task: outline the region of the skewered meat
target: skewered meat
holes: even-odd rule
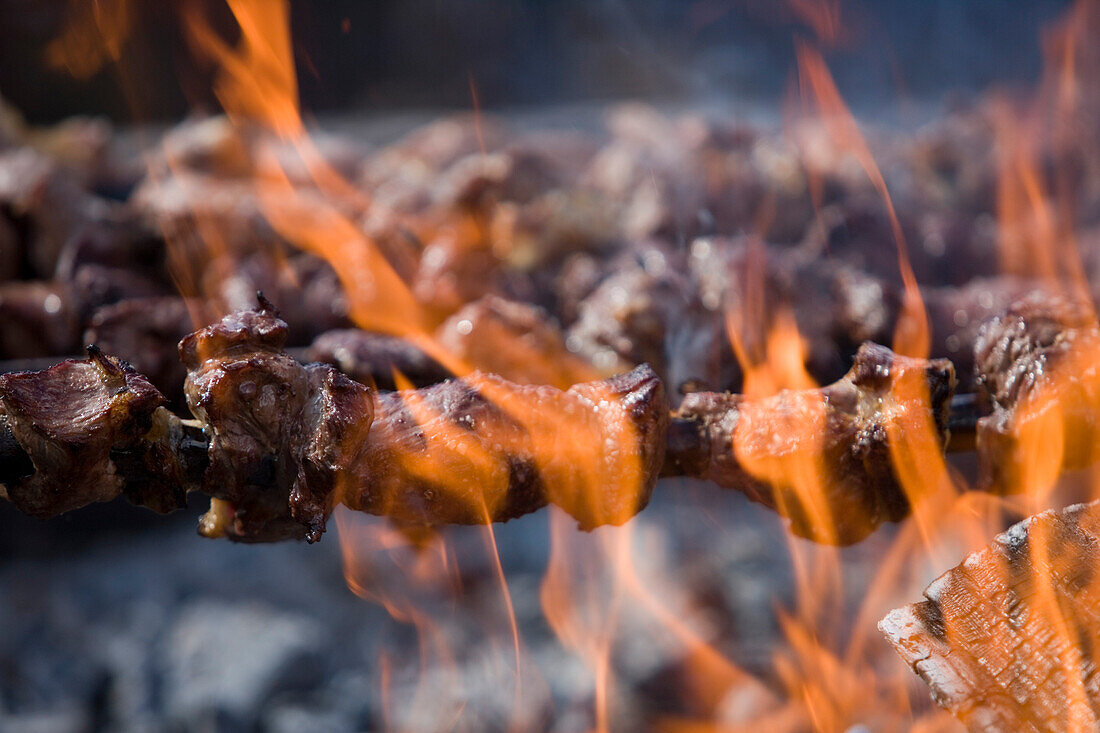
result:
[[[0,153],[0,209],[17,222],[25,238],[24,246],[34,273],[40,277],[52,277],[59,255],[69,238],[87,224],[108,215],[112,207],[106,201],[97,199],[86,191],[58,165],[45,156],[27,147]]]
[[[1042,291],[1045,297],[1052,296],[1035,281],[1005,276],[989,278],[978,278],[960,287],[939,287],[922,289],[921,296],[924,302],[931,330],[931,348],[933,356],[950,358],[955,365],[960,391],[971,392],[978,388],[974,359],[974,348],[980,329],[994,317],[1005,313],[1013,303],[1030,293]]]
[[[287,316],[289,344],[295,346],[308,344],[316,335],[331,330],[349,327],[348,306],[336,274],[327,262],[311,254],[301,253],[286,257],[279,257],[257,252],[240,260],[222,280],[217,290],[225,314],[252,308],[259,290]]]
[[[904,358],[879,345],[867,344],[861,348],[848,374],[837,382],[817,390],[785,391],[761,400],[749,400],[738,394],[697,393],[687,395],[674,417],[678,431],[696,430],[700,440],[685,440],[686,450],[673,452],[672,473],[697,476],[740,491],[790,517],[795,533],[824,542],[846,544],[858,541],[884,521],[898,521],[909,513],[909,500],[894,471],[890,444],[931,425],[941,446],[946,444],[947,413],[955,382],[953,366],[947,361]]]
[[[549,386],[519,386],[494,375],[474,374],[423,390],[380,394],[366,461],[352,469],[355,480],[339,497],[348,507],[419,525],[450,523],[473,524],[512,519],[552,503],[567,511],[583,529],[626,522],[647,505],[664,457],[668,408],[661,382],[650,368],[644,366],[608,380],[578,384],[564,392]]]
[[[690,281],[674,269],[670,261],[674,256],[661,248],[640,246],[625,253],[621,266],[605,279],[579,304],[577,320],[567,332],[566,343],[568,348],[604,372],[622,371],[640,363],[649,363],[674,391],[690,385],[693,389],[722,388],[730,383],[729,369],[736,366],[720,314],[704,307]]]
[[[120,488],[139,502],[170,509],[187,489],[198,488],[215,498],[202,526],[204,534],[248,541],[319,537],[335,502],[419,525],[503,521],[552,503],[568,511],[585,528],[624,521],[645,506],[662,465],[665,474],[702,477],[743,492],[790,515],[797,531],[820,540],[851,543],[881,522],[903,517],[909,505],[891,470],[891,444],[925,424],[943,441],[953,374],[949,363],[900,358],[884,347],[865,345],[848,376],[830,387],[751,401],[733,394],[689,394],[670,427],[662,381],[646,365],[608,380],[580,383],[565,391],[548,386],[525,386],[480,373],[422,389],[378,394],[322,364],[301,365],[282,351],[288,327],[268,310],[237,313],[184,339],[179,350],[187,369],[186,399],[207,437],[202,443],[183,435],[188,427],[161,409],[160,428],[135,427],[123,445],[105,443]],[[799,487],[776,466],[800,453],[821,458],[822,500],[834,518],[829,528],[795,501]],[[16,455],[5,457],[5,473],[23,481],[23,466]],[[43,486],[59,486],[48,464],[38,465]],[[80,504],[81,498],[43,507],[42,514]],[[70,393],[69,409],[79,411],[87,398]],[[159,404],[164,399],[141,377]],[[69,389],[62,381],[54,398]]]
[[[1094,729],[1100,722],[1100,678],[1097,674],[1097,651],[1100,647],[1096,610],[1100,595],[1094,571],[1100,561],[1100,502],[1041,513],[1010,528],[986,549],[976,553],[929,585],[922,601],[890,612],[878,625],[900,655],[929,686],[934,700],[960,718],[971,731],[1061,731]]]
[[[426,386],[440,382],[451,375],[444,367],[406,339],[355,329],[339,329],[321,334],[307,350],[307,359],[334,365],[342,372],[358,382],[384,390],[397,389],[393,373],[398,372],[416,386]]]
[[[1100,459],[1100,424],[1100,329],[1090,308],[1039,291],[1013,304],[1005,315],[993,319],[983,326],[975,342],[975,357],[980,382],[993,405],[993,413],[977,422],[977,444],[983,470],[982,482],[985,488],[1001,491],[1021,491],[1042,478],[1042,469],[1082,468]],[[1036,448],[1043,461],[1036,462]]]
[[[843,374],[852,355],[864,341],[886,342],[889,338],[898,309],[898,296],[889,286],[845,265],[802,250],[758,246],[746,239],[699,238],[691,246],[690,269],[699,283],[700,297],[707,308],[732,317],[737,336],[747,354],[755,360],[764,357],[765,341],[779,316],[786,314],[793,316],[800,334],[808,342],[805,346],[807,369],[820,382],[834,381]]]
[[[127,300],[95,310],[84,335],[85,342],[95,344],[103,350],[130,363],[172,401],[182,405],[182,386],[187,373],[178,358],[178,343],[193,330],[193,319],[203,313],[202,304],[177,297],[168,296],[152,298]]]
[[[77,352],[79,345],[79,322],[66,289],[56,282],[27,281],[14,281],[0,285],[0,319],[4,324],[4,328],[0,329],[0,352],[5,358],[16,359],[53,355],[62,356]]]
[[[215,498],[201,528],[209,536],[226,535],[235,540],[254,542],[293,538],[317,541],[323,532],[339,470],[359,462],[366,445],[374,409],[370,390],[324,364],[302,365],[281,351],[287,336],[287,325],[267,310],[238,313],[188,336],[180,344],[180,356],[188,371],[185,389],[188,405],[209,436],[209,463],[202,480],[202,489]]]
[[[487,296],[464,307],[440,326],[436,334],[438,343],[452,356],[461,360],[474,369],[497,374],[517,383],[549,385],[563,388],[596,376],[594,371],[566,349],[563,335],[549,320],[549,315],[535,306],[506,300],[495,296]]]
[[[125,490],[130,499],[162,512],[179,507],[182,495],[178,464],[167,446],[169,434],[163,397],[147,380],[125,363],[90,347],[88,361],[65,361],[45,371],[0,375],[0,409],[10,431],[34,464],[25,476],[6,484],[7,497],[23,512],[40,517],[55,515],[93,502],[111,500]],[[129,470],[120,470],[114,450],[136,449],[125,456]],[[156,434],[152,441],[144,441],[149,434]]]

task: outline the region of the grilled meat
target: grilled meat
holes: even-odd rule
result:
[[[1024,490],[1062,468],[1084,468],[1100,458],[1100,331],[1091,308],[1037,291],[1012,305],[1006,313],[987,322],[979,332],[975,346],[978,379],[993,406],[993,413],[977,422],[977,444],[983,470],[982,482],[985,488],[1004,492]],[[1036,454],[1044,460],[1036,463]]]
[[[406,339],[355,329],[338,329],[321,334],[307,350],[308,360],[331,364],[356,381],[383,390],[396,390],[395,373],[399,373],[415,386],[428,386],[442,381],[451,375],[446,368]]]
[[[565,391],[547,386],[519,386],[496,376],[477,373],[425,389],[380,394],[365,462],[351,469],[352,481],[339,498],[349,507],[420,525],[449,523],[474,524],[512,519],[552,503],[566,510],[584,529],[625,522],[647,505],[664,457],[668,408],[661,382],[646,366],[608,380],[579,384]]]
[[[87,361],[65,361],[45,371],[0,375],[0,410],[12,435],[30,459],[27,474],[5,484],[7,496],[22,512],[46,518],[97,501],[109,501],[125,491],[132,500],[163,512],[179,507],[182,495],[180,469],[167,442],[171,437],[161,394],[126,363],[90,347]],[[117,461],[120,450],[130,470],[124,470]]]
[[[849,372],[841,380],[817,390],[784,391],[765,399],[749,400],[741,395],[704,392],[687,395],[673,417],[681,444],[673,454],[671,473],[697,476],[740,491],[788,516],[796,534],[824,542],[846,544],[860,540],[884,521],[897,521],[908,515],[910,502],[894,471],[890,445],[931,426],[941,447],[946,444],[948,407],[955,383],[953,366],[946,360],[929,361],[898,356],[885,347],[867,343],[861,348]],[[683,436],[696,429],[699,441]]]
[[[375,408],[370,390],[326,365],[302,365],[283,352],[288,327],[269,310],[240,312],[186,337],[180,344],[180,356],[188,371],[185,387],[186,401],[209,438],[209,463],[202,480],[202,490],[225,504],[214,504],[202,527],[207,536],[227,535],[233,540],[255,542],[294,538],[317,541],[323,533],[338,473],[361,460]]]

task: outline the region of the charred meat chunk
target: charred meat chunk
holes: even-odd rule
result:
[[[1090,307],[1037,291],[1012,305],[1005,314],[990,320],[981,328],[974,347],[978,378],[994,408],[991,414],[977,421],[977,444],[982,470],[981,482],[988,491],[1013,492],[1028,489],[1030,484],[1061,468],[1083,468],[1100,459],[1100,328]]]
[[[152,443],[169,440],[163,396],[150,383],[127,364],[90,347],[88,360],[63,362],[47,370],[0,375],[0,410],[11,432],[34,466],[26,476],[6,484],[6,496],[24,513],[45,518],[95,502],[113,499],[125,490],[132,472],[122,470],[118,464],[119,455],[143,469],[134,478],[132,499],[163,511],[179,506],[181,481],[171,451],[152,447]]]
[[[676,474],[697,476],[740,491],[791,518],[793,531],[802,536],[833,544],[849,544],[860,540],[883,522],[903,519],[909,512],[910,502],[895,471],[890,444],[931,429],[941,447],[946,444],[947,410],[955,383],[953,367],[947,360],[925,360],[902,357],[881,346],[867,343],[860,349],[848,374],[837,382],[816,390],[785,390],[764,399],[748,399],[738,394],[703,392],[687,395],[673,419],[682,441],[675,443],[668,470]]]
[[[652,369],[645,366],[607,380],[578,384],[566,391],[547,386],[521,386],[492,375],[474,374],[425,389],[379,394],[366,461],[356,467],[356,476],[339,499],[350,508],[382,515],[413,525],[476,524],[512,519],[552,503],[567,511],[583,529],[626,522],[647,504],[663,460],[668,411],[662,384]]]
[[[371,391],[324,364],[303,366],[282,351],[287,335],[287,325],[268,310],[240,312],[186,337],[180,344],[180,356],[189,373],[184,387],[188,405],[209,438],[209,463],[202,480],[202,490],[215,498],[200,529],[209,536],[225,535],[236,541],[256,542],[303,538],[312,542],[319,540],[332,507],[332,494],[341,471],[357,464],[366,444],[374,409]]]
[[[361,383],[383,390],[396,390],[395,373],[399,374],[417,387],[431,385],[442,381],[450,376],[450,371],[408,340],[383,334],[354,329],[338,329],[321,334],[307,350],[308,360],[330,364],[337,367],[342,373]]]
[[[347,301],[335,272],[325,260],[307,253],[300,253],[285,257],[274,256],[268,253],[258,253],[244,258],[234,263],[232,271],[222,280],[217,290],[225,313],[247,310],[254,303],[256,291],[260,291],[279,308],[289,325],[288,343],[293,346],[307,345],[316,335],[334,329],[346,328],[351,325],[347,315]]]
[[[1100,631],[1096,615],[1100,592],[1095,570],[1100,560],[1100,502],[1040,513],[1010,528],[985,549],[975,553],[928,585],[922,601],[891,611],[878,626],[902,658],[929,685],[933,699],[974,731],[1059,731],[1093,729],[1100,723],[1100,687],[1097,672]]]

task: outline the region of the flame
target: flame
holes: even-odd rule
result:
[[[46,61],[50,67],[64,70],[77,79],[87,79],[95,75],[108,62],[119,62],[134,24],[135,11],[131,0],[97,0],[91,3],[80,0],[69,0],[66,24],[61,34],[47,45],[45,51]]]
[[[904,301],[895,332],[894,350],[904,355],[922,357],[930,352],[930,333],[923,302],[909,259],[905,237],[884,178],[853,116],[844,102],[821,54],[807,44],[799,42],[796,47],[800,82],[805,99],[815,105],[822,124],[838,149],[852,156],[860,165],[883,201],[890,221],[897,253],[899,270],[904,284]]]
[[[814,32],[818,40],[826,46],[835,46],[845,38],[846,28],[841,17],[842,13],[841,0],[788,0],[788,4],[798,17],[806,23]]]
[[[595,696],[592,724],[597,731],[612,730],[618,666],[617,643],[625,633],[648,633],[680,654],[686,714],[662,717],[660,731],[844,731],[859,723],[880,730],[951,731],[951,718],[929,708],[919,682],[893,659],[873,627],[882,610],[914,598],[933,574],[954,563],[960,553],[981,547],[1008,516],[1027,514],[1060,500],[1057,478],[1066,466],[1082,467],[1099,457],[1077,437],[1092,434],[1066,408],[1068,402],[1100,412],[1100,381],[1089,371],[1100,355],[1087,349],[1050,372],[1048,385],[1020,408],[1019,471],[1010,475],[1007,499],[967,493],[944,459],[935,426],[919,407],[930,404],[926,383],[913,373],[897,377],[881,409],[904,419],[886,420],[893,470],[915,509],[913,522],[872,536],[854,552],[789,539],[797,593],[793,606],[779,609],[785,642],[773,658],[769,679],[759,679],[733,662],[694,613],[700,606],[674,570],[663,568],[645,520],[628,521],[645,501],[644,468],[630,451],[609,450],[639,440],[625,406],[612,394],[591,394],[598,418],[549,392],[508,388],[438,346],[431,329],[446,315],[424,305],[357,222],[373,201],[332,169],[313,146],[302,119],[285,1],[228,0],[242,34],[235,48],[218,36],[192,4],[183,15],[194,48],[218,63],[217,96],[242,139],[258,126],[264,131],[248,154],[246,180],[272,229],[297,248],[325,258],[339,274],[354,320],[366,329],[405,336],[446,365],[495,408],[494,418],[474,431],[457,424],[414,389],[401,392],[402,406],[425,430],[423,445],[394,451],[394,464],[404,477],[430,485],[484,526],[451,532],[396,525],[338,509],[336,515],[348,587],[415,628],[420,642],[419,679],[439,674],[448,684],[418,684],[411,698],[393,701],[398,661],[384,651],[381,660],[387,726],[402,729],[400,709],[436,709],[443,729],[460,726],[465,703],[428,697],[431,691],[460,687],[457,656],[448,636],[463,588],[455,537],[477,537],[500,587],[500,608],[480,628],[497,672],[515,682],[510,726],[525,728],[524,703],[542,683],[524,674],[526,653],[492,525],[509,500],[510,454],[528,454],[550,501],[551,556],[540,591],[543,613],[561,642],[587,663]],[[730,340],[744,371],[745,409],[729,449],[750,474],[774,487],[779,511],[806,524],[817,538],[836,543],[840,520],[831,504],[824,440],[828,407],[806,367],[805,341],[791,312],[766,313],[762,260],[751,258],[743,311],[726,314]],[[1088,291],[1073,232],[1071,188],[1066,175],[1046,176],[1041,160],[1050,147],[1044,115],[1024,115],[1004,100],[993,106],[999,243],[1004,272],[1036,275],[1075,297]],[[887,210],[906,296],[894,339],[898,353],[924,357],[931,345],[927,317],[887,181],[817,49],[797,44],[800,90],[835,151],[857,162]],[[1068,572],[1054,538],[1036,533],[1029,551],[1038,573],[1029,634],[1051,634],[1061,642],[1060,669],[1080,668],[1075,627],[1047,579]],[[1081,0],[1066,19],[1048,77],[1059,114],[1073,118],[1082,108],[1084,29],[1091,4]],[[427,241],[451,237],[457,249],[489,247],[487,225],[474,214],[449,212],[408,222]],[[836,44],[844,35],[839,2],[790,1],[824,44]],[[195,215],[195,235],[226,274],[237,266],[216,219]],[[308,181],[292,175],[280,164],[275,144],[291,143],[308,170]],[[487,153],[479,98],[473,77],[469,78],[478,147]],[[1062,683],[1069,700],[1087,700],[1086,679],[1068,674]],[[196,275],[180,267],[181,290],[213,290]],[[581,518],[618,525],[583,535],[573,525]],[[1057,129],[1061,150],[1080,142],[1067,122]],[[850,598],[860,572],[874,573],[861,598]],[[761,230],[776,211],[767,196],[757,219]],[[749,700],[732,714],[721,710],[731,695]],[[821,200],[820,177],[807,170],[815,204]],[[521,349],[523,362],[537,366],[542,352]],[[877,568],[868,571],[852,553],[870,554]],[[395,510],[403,498],[396,490],[381,501]],[[116,32],[105,46],[119,50],[125,32]],[[1048,112],[1049,92],[1042,92],[1036,108]],[[341,486],[342,497],[363,487]],[[177,161],[173,174],[187,175]]]

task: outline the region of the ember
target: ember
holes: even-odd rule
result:
[[[1088,0],[1075,2],[1036,39],[1045,60],[1034,89],[1020,79],[922,109],[923,124],[850,109],[843,60],[876,24],[855,2],[793,0],[767,12],[697,3],[683,14],[694,47],[735,19],[784,52],[791,72],[782,115],[727,114],[708,105],[620,103],[503,111],[496,78],[456,63],[465,112],[401,116],[385,83],[357,77],[358,101],[387,110],[307,116],[301,105],[334,72],[368,74],[315,43],[329,11],[264,0],[200,0],[166,8],[141,0],[67,4],[40,55],[44,68],[84,87],[114,69],[135,103],[157,72],[141,68],[153,28],[172,35],[192,104],[166,128],[76,118],[50,126],[0,107],[0,543],[10,556],[0,569],[0,730],[581,730],[608,731],[1094,730],[1100,703],[1094,655],[1100,641],[1094,589],[1100,509],[1100,154],[1099,13]],[[393,62],[432,52],[450,11],[436,6],[432,22],[342,14],[328,30]],[[459,0],[462,34],[525,19]],[[417,32],[396,50],[370,45],[406,23]]]

